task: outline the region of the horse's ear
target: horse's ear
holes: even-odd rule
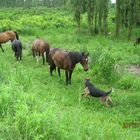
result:
[[[84,54],[86,53],[82,52],[82,56],[86,55]]]

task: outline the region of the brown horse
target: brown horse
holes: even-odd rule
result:
[[[3,49],[1,44],[5,43],[9,41],[13,42],[13,40],[17,39],[18,41],[19,37],[17,33],[18,32],[10,31],[5,31],[7,32],[0,33],[0,47],[3,53],[4,51],[4,49]]]
[[[69,84],[71,84],[71,77],[74,69],[77,63],[81,63],[81,64],[86,72],[88,69],[88,54],[77,52],[69,52],[58,49],[57,48],[54,52],[54,54],[50,60],[52,60],[48,63],[50,63],[50,73],[52,76],[52,71],[54,70],[56,66],[60,69],[64,69],[65,70],[66,78],[66,82],[67,86]]]
[[[46,52],[46,60],[48,63],[49,57],[50,46],[49,43],[41,39],[37,39],[33,41],[32,50],[32,52],[33,56],[37,58],[37,64],[38,62],[38,56],[40,56],[41,55],[43,59],[43,66],[45,63],[45,59],[44,55]]]

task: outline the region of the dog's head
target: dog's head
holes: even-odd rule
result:
[[[85,83],[84,84],[86,88],[88,86],[86,85],[90,82],[91,78],[85,78]]]

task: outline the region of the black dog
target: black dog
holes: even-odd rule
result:
[[[112,91],[114,89],[109,90],[111,91],[106,92],[96,88],[90,81],[90,79],[85,79],[85,85],[84,94],[83,92],[82,97],[83,95],[87,96],[91,96],[100,98],[100,101],[106,105],[107,106],[108,106],[108,102],[110,102],[112,104],[113,103],[111,98],[112,97],[108,96]]]
[[[20,61],[22,57],[22,44],[20,40],[15,39],[12,43],[12,50],[14,51],[15,55],[15,56],[17,60],[18,61],[20,57]]]
[[[136,42],[134,43],[134,47],[135,46],[140,43],[140,38],[139,36],[136,40]]]

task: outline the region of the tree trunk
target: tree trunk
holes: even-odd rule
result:
[[[134,10],[133,7],[134,9],[135,0],[129,0],[129,17],[128,24],[129,22],[128,27],[128,39],[131,39],[132,31],[133,21],[134,23],[133,18],[133,14]]]
[[[93,0],[88,0],[87,5],[88,7],[87,12],[88,16],[88,20],[89,32],[92,33],[93,27],[93,19],[94,11]]]
[[[120,36],[119,35],[120,25],[121,20],[120,17],[121,19],[120,10],[120,0],[116,0],[116,37]]]
[[[81,14],[80,10],[81,6],[80,3],[81,5],[80,0],[76,0],[75,7],[75,19],[77,23],[77,31],[80,32],[80,26]]]
[[[104,0],[104,16],[103,20],[104,26],[104,35],[107,35],[108,31],[108,18],[107,20],[108,16],[108,5],[109,1],[108,0]]]
[[[98,23],[98,28],[100,34],[102,31],[102,26],[103,12],[103,0],[100,0],[99,3],[99,10]]]

